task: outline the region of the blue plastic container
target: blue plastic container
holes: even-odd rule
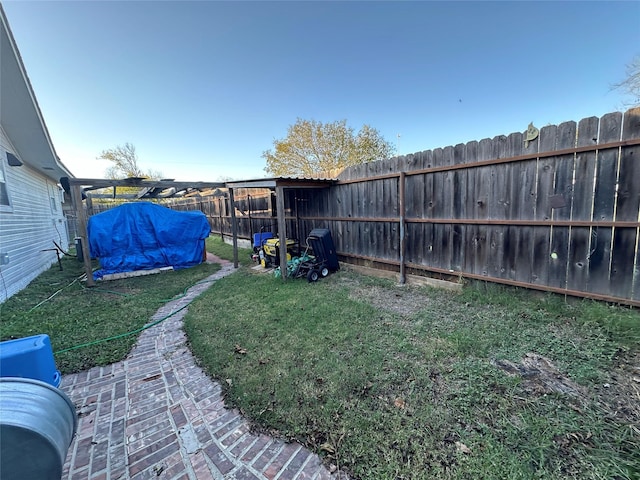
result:
[[[262,232],[260,233],[254,233],[253,236],[253,247],[257,249],[261,247],[266,241],[267,240],[273,238],[273,233],[271,232]]]
[[[55,387],[59,387],[61,380],[61,376],[56,367],[52,349],[48,335],[42,334],[24,338],[0,342],[0,377],[15,377],[28,378],[42,381]]]

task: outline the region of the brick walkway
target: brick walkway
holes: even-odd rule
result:
[[[226,409],[222,398],[220,385],[210,379],[195,364],[182,329],[184,309],[167,320],[143,332],[133,350],[124,361],[63,377],[61,387],[76,405],[79,417],[78,431],[69,450],[62,478],[71,480],[82,479],[102,480],[185,479],[267,479],[272,480],[337,479],[338,473],[330,474],[318,457],[297,443],[288,443],[263,435],[251,434],[248,423],[237,410]],[[209,282],[192,287],[184,297],[164,305],[154,316],[153,320],[161,318],[187,304],[215,281],[233,272],[233,266],[225,262],[221,270],[208,278]]]

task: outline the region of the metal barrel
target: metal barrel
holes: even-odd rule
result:
[[[0,382],[0,471],[3,480],[44,479],[60,479],[67,452],[77,428],[77,416],[74,404],[64,392],[42,381],[15,377],[1,377]]]

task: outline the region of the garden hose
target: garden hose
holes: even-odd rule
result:
[[[54,355],[68,352],[74,350],[107,342],[113,340],[133,335],[139,333],[160,323],[171,317],[182,310],[188,307],[192,303],[190,302],[178,309],[163,317],[149,324],[134,330],[128,332],[105,338],[81,344],[54,352]]]
[[[36,305],[30,309],[27,313],[31,313],[31,312],[50,300],[65,289],[69,287],[79,280],[82,277],[77,277],[79,278],[74,279],[71,283],[66,286],[61,288],[55,292],[47,298]]]
[[[54,352],[54,355],[64,353],[78,349],[95,345],[137,334],[143,331],[159,324],[188,307],[193,301],[192,299],[191,301],[165,316],[151,323],[130,331],[113,336],[85,343],[73,346]],[[171,299],[162,300],[161,302],[165,303],[185,297],[188,290],[194,286],[215,281],[216,280],[202,280],[188,287],[179,295]],[[99,289],[95,289],[98,291],[110,293],[114,293],[126,296],[130,296],[130,294],[124,294],[107,290]],[[87,290],[94,290],[93,288]]]
[[[305,253],[299,257],[293,257],[292,259],[287,261],[287,277],[291,277],[295,275],[301,263],[306,262],[312,260],[312,257]],[[274,269],[274,274],[275,278],[281,278],[280,266]]]

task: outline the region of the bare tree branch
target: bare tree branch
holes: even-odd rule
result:
[[[640,55],[637,55],[626,67],[626,79],[621,82],[614,84],[612,88],[621,90],[627,95],[631,97],[630,101],[625,103],[626,106],[640,106]]]
[[[126,142],[123,146],[119,145],[111,149],[103,150],[97,159],[102,160],[107,160],[113,163],[105,172],[106,178],[116,179],[136,177],[144,177],[154,179],[162,178],[162,172],[150,169],[145,172],[138,166],[138,157],[134,145]]]

